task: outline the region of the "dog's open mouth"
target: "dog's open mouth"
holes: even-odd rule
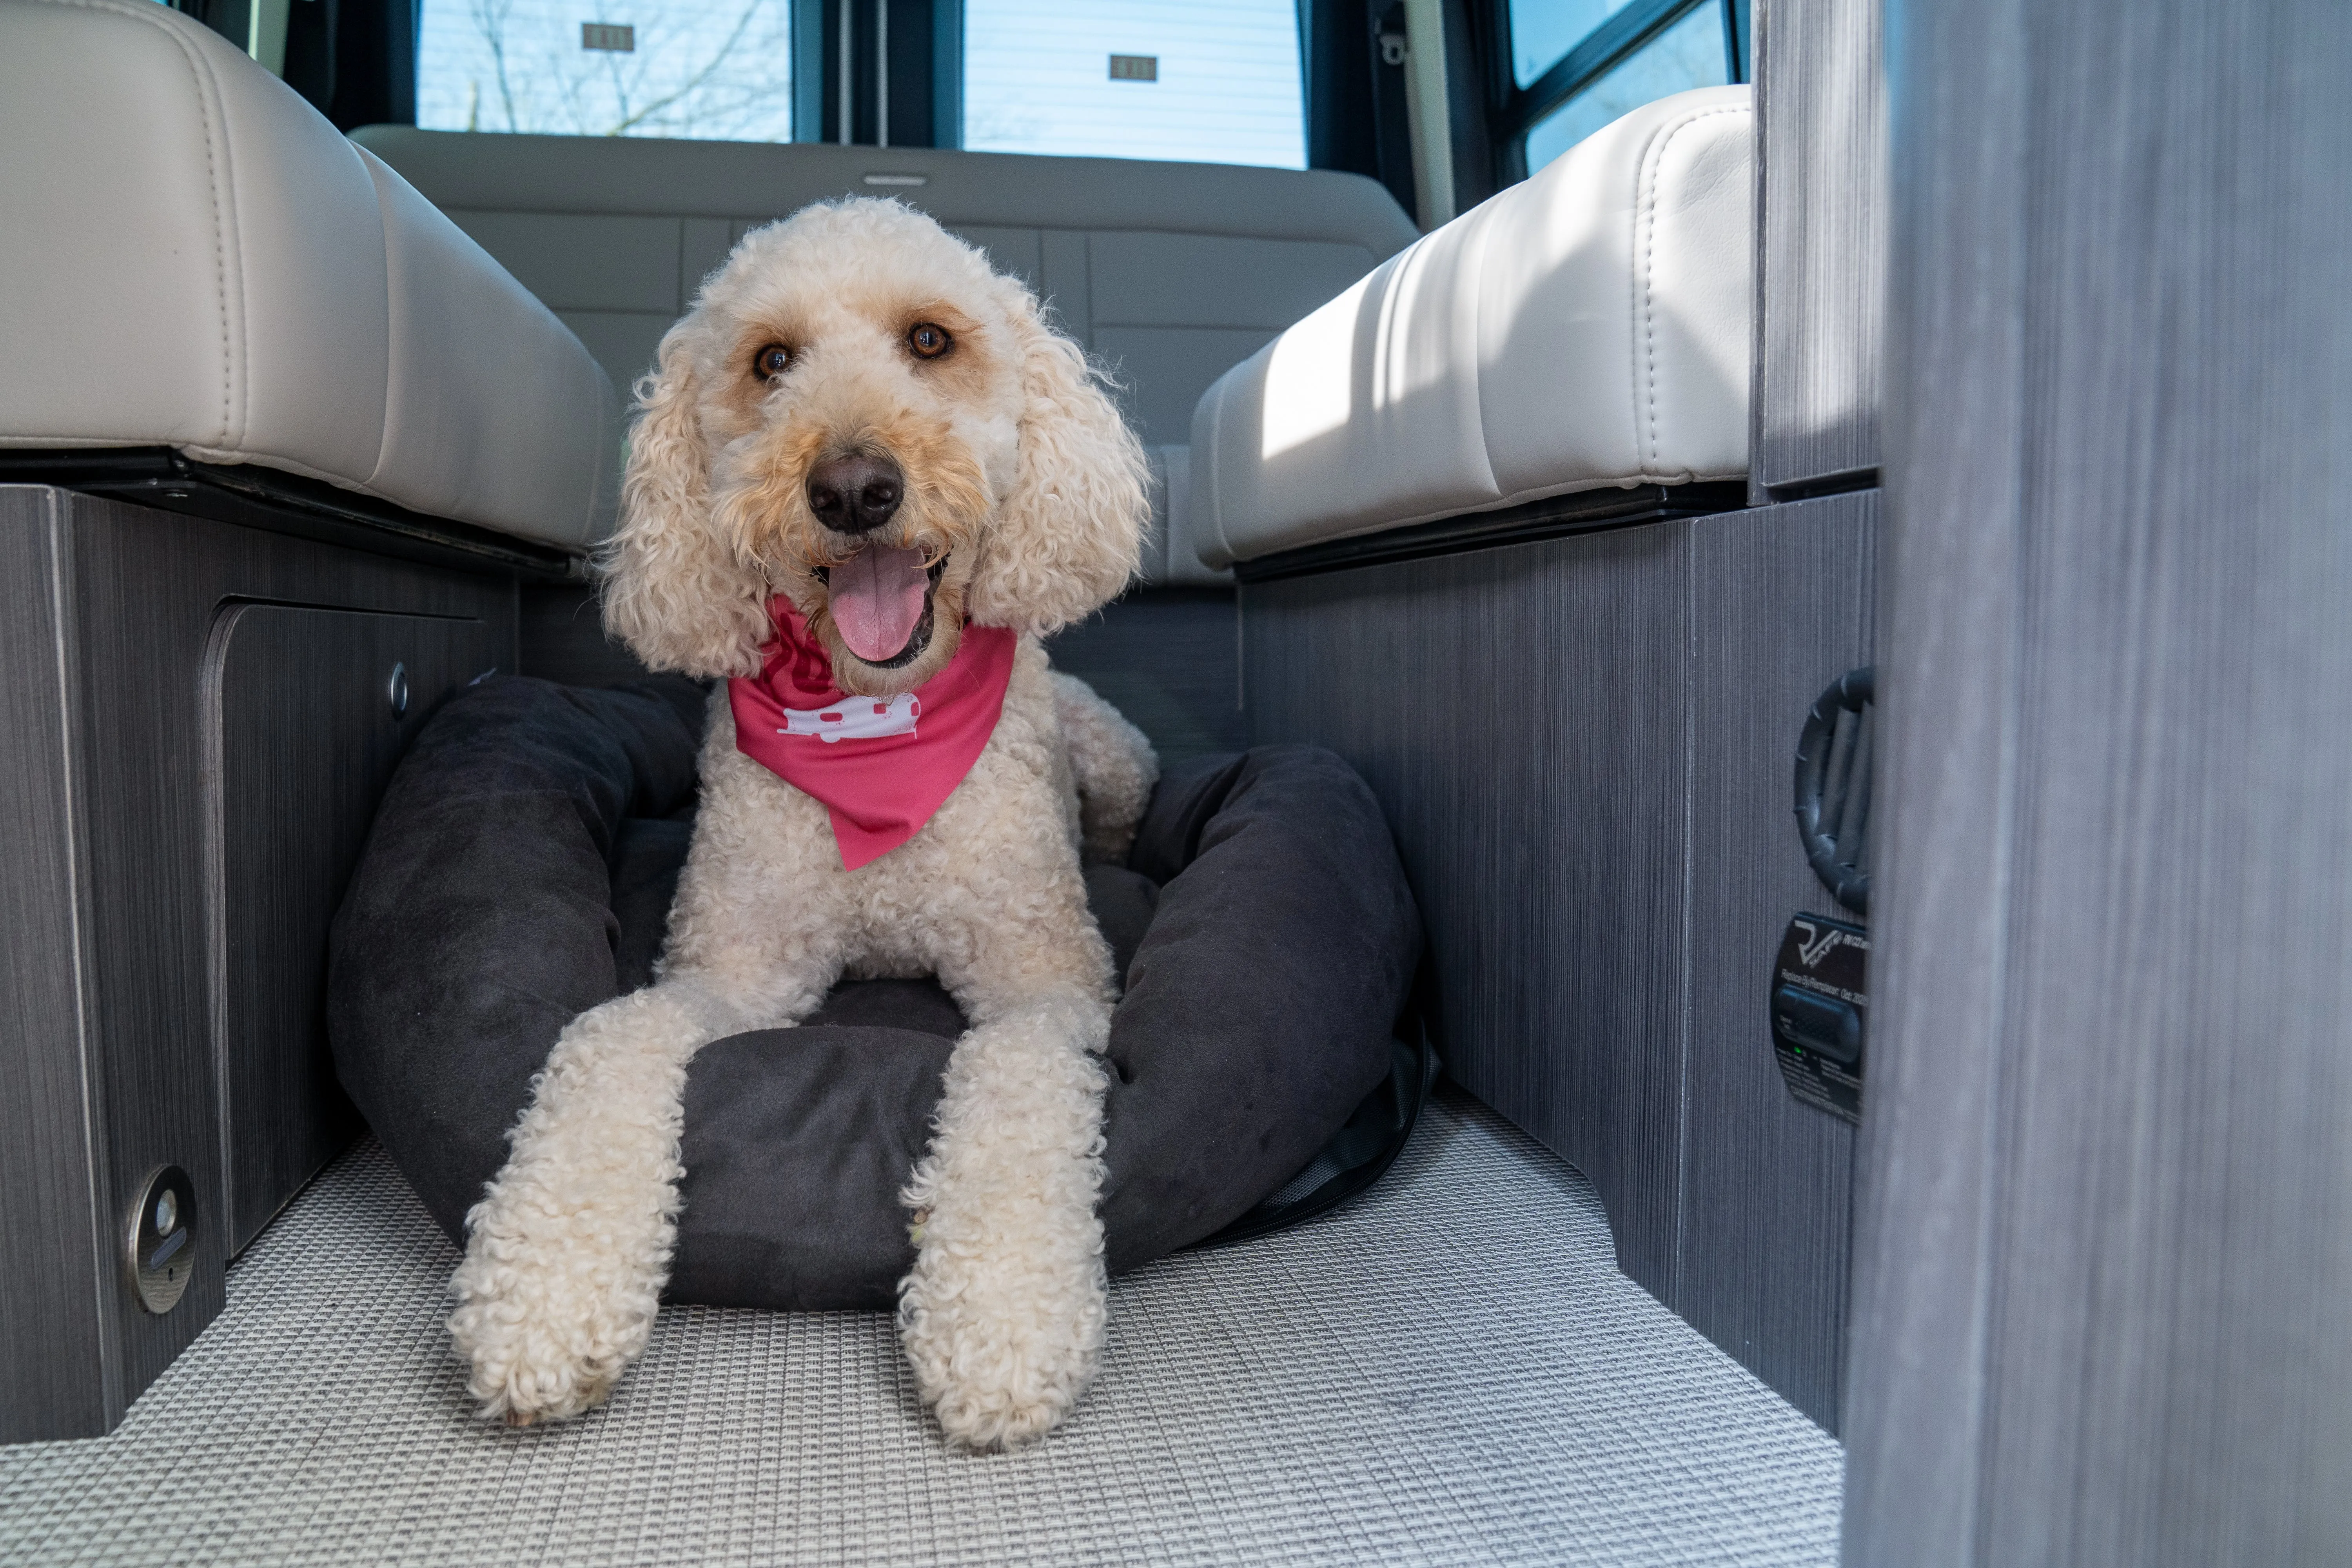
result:
[[[933,629],[932,595],[946,560],[926,566],[921,550],[874,544],[824,572],[832,620],[851,654],[877,668],[901,668],[921,656],[931,639]]]

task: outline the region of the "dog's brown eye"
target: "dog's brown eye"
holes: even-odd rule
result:
[[[791,366],[792,352],[782,344],[771,343],[760,348],[755,356],[754,372],[763,379],[772,379],[784,373]]]
[[[940,358],[953,347],[953,341],[945,330],[933,323],[924,322],[914,326],[908,334],[908,345],[917,357],[928,360]]]

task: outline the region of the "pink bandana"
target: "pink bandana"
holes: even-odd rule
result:
[[[776,637],[763,647],[764,663],[759,677],[730,679],[730,696],[739,750],[827,807],[845,868],[856,870],[912,837],[968,774],[997,725],[1013,670],[1018,637],[1011,630],[967,626],[953,660],[915,691],[883,700],[845,695],[834,684],[829,657],[809,635],[805,620],[782,595],[770,606]]]

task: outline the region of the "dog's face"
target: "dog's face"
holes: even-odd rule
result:
[[[772,593],[786,594],[827,650],[843,690],[879,696],[917,688],[952,659],[967,620],[1043,634],[1090,612],[1118,592],[1133,572],[1146,515],[1141,452],[1075,346],[1045,325],[1033,295],[929,219],[894,202],[863,199],[820,205],[748,236],[662,344],[658,374],[641,384],[620,528],[607,556],[606,618],[651,666],[709,676],[756,670]]]

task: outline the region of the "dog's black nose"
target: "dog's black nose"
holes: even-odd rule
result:
[[[903,496],[903,477],[898,466],[887,458],[860,455],[825,459],[812,469],[806,487],[807,500],[817,520],[830,530],[847,534],[863,534],[882,527],[895,514]]]

